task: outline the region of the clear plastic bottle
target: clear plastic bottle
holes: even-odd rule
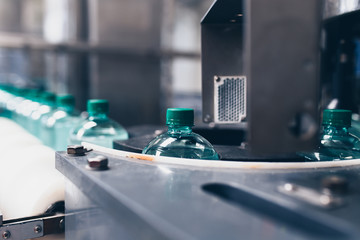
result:
[[[81,142],[86,142],[110,148],[113,148],[113,140],[124,140],[128,139],[128,133],[121,125],[114,121],[108,118],[109,104],[107,100],[99,99],[88,100],[87,106],[88,118],[77,126],[71,131],[70,138],[70,144],[81,144]]]
[[[53,134],[54,131],[53,130],[51,126],[48,125],[52,123],[48,121],[54,113],[58,110],[57,107],[57,96],[55,96],[55,102],[53,106],[50,111],[44,114],[42,114],[39,120],[40,122],[40,132],[39,136],[44,145],[51,147],[55,146],[54,145],[55,140]]]
[[[335,109],[326,109],[323,113],[323,119],[322,123],[323,127],[323,130],[320,141],[320,146],[316,152],[310,153],[300,153],[300,155],[311,161],[330,161],[343,160],[360,159],[360,139],[348,131],[351,126],[351,111],[347,110]]]
[[[142,153],[157,156],[165,156],[183,158],[200,159],[215,160],[219,160],[219,156],[210,143],[206,139],[199,135],[192,132],[192,127],[194,124],[194,113],[193,109],[185,108],[169,108],[167,110],[166,123],[168,127],[168,131],[165,133],[158,136],[149,143],[144,149]]]
[[[23,109],[23,105],[29,101],[26,97],[27,93],[27,90],[24,88],[15,88],[15,93],[16,97],[10,102],[9,101],[10,106],[10,110],[12,113],[12,117],[15,122],[21,126],[22,126],[23,119],[21,113],[21,109]]]
[[[48,127],[50,127],[53,132],[54,139],[52,148],[57,151],[62,151],[66,150],[68,144],[69,144],[68,140],[70,135],[70,130],[79,123],[80,119],[78,112],[75,109],[75,98],[71,95],[59,95],[57,98],[57,109],[48,120]]]
[[[8,111],[10,117],[9,118],[16,122],[17,122],[16,119],[17,121],[16,109],[18,106],[24,99],[22,96],[22,91],[20,88],[14,87],[12,87],[8,90],[10,90],[11,96],[7,101],[6,104],[6,111]]]
[[[41,93],[40,90],[36,89],[29,89],[28,92],[27,97],[28,101],[26,105],[24,105],[22,110],[21,111],[22,122],[22,126],[28,131],[31,133],[33,132],[31,121],[31,114],[39,108],[41,104],[40,103],[40,97]]]
[[[10,87],[6,85],[2,85],[0,89],[0,116],[3,117],[7,118],[11,118],[11,113],[7,108],[7,103],[10,99],[14,97],[10,92],[11,87]]]
[[[54,110],[55,104],[56,95],[54,93],[48,92],[42,92],[40,98],[40,105],[36,110],[31,113],[30,118],[30,125],[31,133],[35,136],[39,137],[41,133],[41,117]]]
[[[56,96],[56,107],[49,112],[43,115],[40,120],[41,122],[41,128],[40,132],[41,138],[44,144],[54,149],[65,150],[67,145],[67,140],[69,136],[70,129],[76,124],[76,114],[74,107],[75,100],[73,96],[69,94],[64,95],[60,95]],[[62,133],[59,128],[63,127]],[[59,122],[59,127],[57,126]],[[61,121],[64,120],[64,122]]]

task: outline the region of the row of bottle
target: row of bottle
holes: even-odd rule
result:
[[[46,92],[40,94],[38,90],[27,90],[7,87],[0,89],[0,114],[12,119],[43,141],[43,143],[57,150],[65,150],[68,144],[79,144],[83,141],[93,143],[98,145],[112,148],[114,140],[124,140],[128,138],[128,133],[121,125],[108,118],[109,104],[107,100],[89,100],[87,107],[88,119],[81,118],[76,110],[74,97],[70,95],[60,95],[55,98],[54,94]],[[186,158],[216,160],[220,158],[211,144],[201,136],[192,132],[192,127],[194,123],[194,111],[190,109],[169,108],[167,112],[166,124],[168,125],[168,131],[152,140],[143,151],[144,154]],[[323,113],[323,129],[320,141],[320,146],[315,152],[302,152],[298,154],[309,161],[322,161],[360,159],[360,141],[358,137],[350,132],[351,122],[351,111],[335,109],[331,110],[327,109]]]
[[[75,108],[75,98],[71,95],[61,95],[55,96],[55,94],[47,92],[41,92],[35,89],[23,89],[5,86],[2,86],[0,90],[0,116],[6,117],[11,119],[40,139],[45,145],[49,146],[58,151],[64,151],[69,144],[79,144],[84,141],[111,148],[113,140],[123,140],[129,138],[126,130],[119,124],[108,118],[109,104],[107,100],[93,99],[88,101],[87,110],[87,118],[81,117],[79,113]]]
[[[200,136],[192,132],[191,128],[193,125],[193,109],[168,109],[167,114],[167,119],[168,131],[152,140],[142,152],[145,154],[164,156],[214,160],[219,159],[218,155],[210,143]],[[360,142],[359,135],[360,131],[355,127],[351,128],[352,120],[352,112],[348,110],[336,109],[327,109],[323,111],[322,122],[322,129],[318,148],[314,151],[310,152],[299,152],[298,154],[307,161],[328,161],[347,160],[360,159]]]
[[[89,100],[87,106],[87,111],[88,115],[87,119],[81,118],[75,108],[75,101],[73,96],[69,95],[58,95],[55,102],[55,95],[47,92],[39,94],[37,90],[28,90],[12,88],[6,88],[0,91],[0,115],[9,117],[29,131],[34,135],[39,137],[45,145],[49,146],[58,151],[65,150],[68,144],[79,144],[83,141],[93,143],[98,145],[112,148],[113,144],[113,140],[123,140],[128,138],[128,134],[124,128],[114,121],[108,118],[109,105],[107,100]],[[167,124],[170,130],[156,138],[144,149],[144,153],[152,155],[177,157],[197,159],[211,159],[215,160],[219,159],[218,155],[211,144],[205,139],[199,135],[192,132],[192,127],[194,124],[194,109],[172,108],[167,110]]]

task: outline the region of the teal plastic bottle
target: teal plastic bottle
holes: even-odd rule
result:
[[[144,149],[142,153],[157,156],[164,156],[182,158],[198,159],[219,160],[219,156],[210,143],[206,139],[199,135],[192,132],[192,127],[194,124],[194,113],[193,109],[185,108],[169,108],[167,110],[166,123],[168,127],[168,131],[165,133],[158,136],[149,143]]]
[[[7,108],[7,102],[11,100],[10,99],[14,97],[10,92],[12,88],[6,85],[2,85],[0,88],[0,116],[3,117],[7,118],[11,118],[11,113]]]
[[[42,92],[40,96],[40,102],[39,100],[40,105],[36,110],[31,113],[30,118],[30,125],[31,133],[35,136],[39,137],[41,134],[41,117],[42,117],[53,110],[54,110],[55,104],[56,95],[54,93],[48,92]]]
[[[87,106],[88,118],[77,126],[71,131],[70,138],[70,144],[81,144],[81,142],[86,142],[110,148],[113,148],[113,140],[124,140],[128,139],[128,133],[121,125],[114,121],[108,118],[109,106],[109,101],[102,99],[93,99],[88,101]]]
[[[57,151],[62,151],[66,150],[66,149],[69,144],[68,140],[70,135],[70,130],[79,123],[80,119],[78,112],[75,109],[75,98],[71,95],[59,95],[57,98],[57,109],[48,120],[48,126],[52,128],[53,132],[54,140],[52,148]]]
[[[14,120],[16,122],[21,126],[24,127],[25,118],[23,114],[23,112],[31,102],[28,98],[30,90],[26,88],[21,88],[17,89],[17,96],[20,97],[16,99],[19,99],[15,107],[14,111],[15,115]]]
[[[40,97],[41,93],[40,90],[36,89],[31,89],[29,90],[28,91],[27,97],[28,101],[27,104],[23,106],[23,108],[21,112],[22,120],[22,124],[25,129],[31,133],[33,133],[34,129],[32,129],[33,126],[31,120],[31,114],[36,111],[41,106],[40,101]]]
[[[6,103],[6,108],[10,115],[10,117],[13,121],[17,122],[18,118],[16,111],[19,105],[24,99],[22,96],[24,93],[25,92],[21,89],[16,87],[12,87],[11,90],[12,96]]]
[[[300,155],[311,161],[330,161],[343,160],[360,159],[360,142],[358,137],[354,135],[349,132],[349,128],[351,127],[351,116],[352,112],[348,110],[336,109],[326,109],[323,113],[323,119],[322,123],[323,127],[323,130],[320,141],[320,146],[316,152],[310,153],[300,153]]]

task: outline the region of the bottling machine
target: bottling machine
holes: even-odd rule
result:
[[[149,139],[164,130],[163,128],[141,127],[128,129],[131,137],[128,141],[113,143],[118,150],[108,149],[85,143],[81,146],[69,146],[66,152],[56,152],[56,168],[66,177],[65,222],[66,239],[355,239],[359,239],[360,207],[358,203],[360,199],[360,159],[330,162],[302,162],[292,156],[294,152],[315,149],[319,130],[320,110],[329,106],[347,108],[358,114],[359,100],[358,67],[359,5],[357,1],[341,0],[314,1],[280,0],[216,0],[202,21],[202,57],[203,121],[209,125],[194,130],[201,133],[214,144],[221,157],[221,161],[193,160],[141,155],[139,152]]]

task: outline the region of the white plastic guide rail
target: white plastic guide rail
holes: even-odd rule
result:
[[[360,159],[333,161],[311,162],[260,162],[230,161],[220,160],[222,161],[206,160],[197,160],[191,159],[179,158],[156,156],[135,153],[112,149],[84,142],[82,144],[85,148],[90,149],[96,150],[101,152],[110,154],[116,156],[128,158],[128,160],[134,159],[154,162],[159,163],[173,164],[200,167],[230,168],[233,169],[303,169],[326,168],[330,168],[352,166],[360,165]]]

